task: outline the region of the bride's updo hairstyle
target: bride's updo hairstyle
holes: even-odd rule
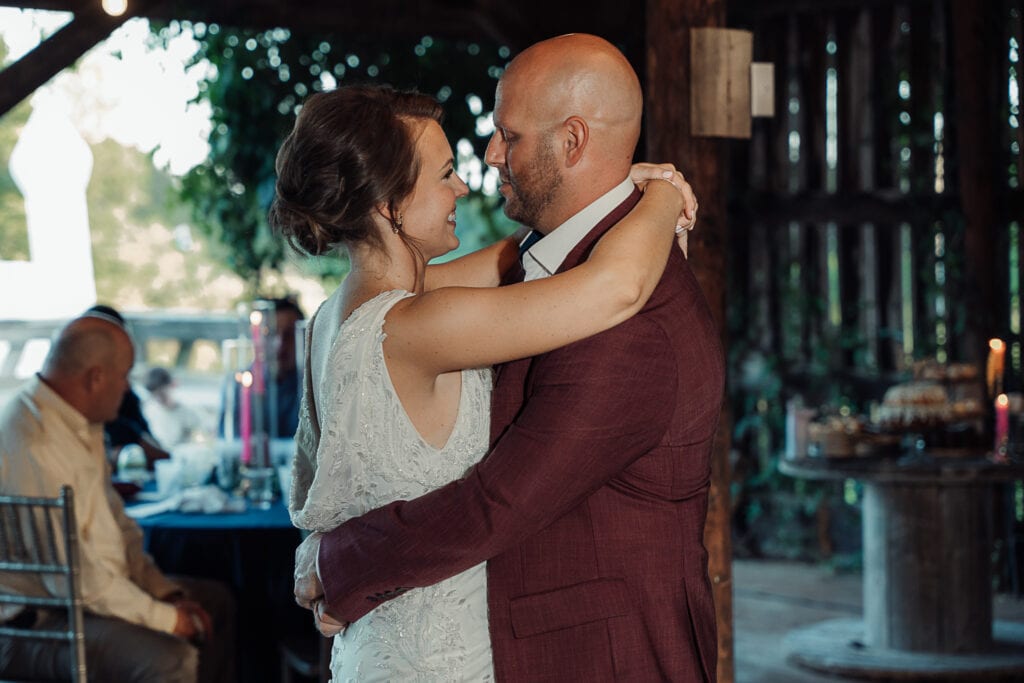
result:
[[[270,224],[294,246],[310,255],[321,255],[344,245],[366,243],[379,248],[383,245],[374,223],[374,215],[380,206],[388,207],[394,231],[398,232],[397,208],[413,191],[419,171],[415,140],[418,129],[414,122],[427,120],[442,121],[442,108],[432,97],[419,93],[397,91],[388,86],[349,86],[311,96],[303,104],[292,131],[284,141],[276,158],[276,194],[268,216]]]

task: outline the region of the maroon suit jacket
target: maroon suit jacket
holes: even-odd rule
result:
[[[329,613],[352,622],[382,602],[415,587],[431,585],[488,559],[489,619],[496,677],[505,681],[714,681],[717,652],[715,616],[703,537],[710,477],[710,454],[723,398],[724,364],[718,331],[687,261],[673,248],[664,276],[641,313],[615,328],[558,350],[499,366],[492,403],[492,450],[465,478],[413,500],[395,502],[345,523],[322,539],[318,562]],[[563,269],[580,263],[599,237],[637,202],[638,192],[596,226],[566,259]]]

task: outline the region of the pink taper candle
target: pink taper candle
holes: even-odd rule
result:
[[[246,465],[250,464],[252,451],[252,430],[251,421],[250,394],[253,381],[253,373],[245,371],[237,375],[241,385],[240,394],[240,431],[242,444],[241,457],[241,462]]]
[[[1007,444],[1009,422],[1008,424],[1009,404],[1008,398],[1006,394],[1001,394],[996,398],[995,405],[995,445],[994,449],[997,456],[1005,455]]]

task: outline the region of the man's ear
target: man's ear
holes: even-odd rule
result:
[[[565,141],[565,156],[567,166],[573,166],[580,162],[589,141],[589,127],[586,121],[582,118],[578,116],[570,116],[563,124],[566,136]]]
[[[86,391],[91,395],[101,386],[104,380],[105,372],[101,366],[96,365],[88,368],[83,375],[83,384]]]

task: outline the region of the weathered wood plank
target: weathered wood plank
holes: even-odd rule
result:
[[[997,224],[997,186],[1005,184],[998,173],[998,94],[999,53],[1006,48],[991,40],[993,23],[1000,19],[994,14],[1002,3],[984,3],[980,5],[970,0],[951,0],[952,12],[953,65],[956,93],[954,111],[957,123],[958,174],[962,208],[966,222],[965,253],[967,323],[965,333],[967,358],[978,362],[986,356],[988,339],[995,336],[998,307],[993,229]]]
[[[805,175],[801,186],[802,190],[814,192],[825,189],[826,166],[825,159],[826,119],[825,108],[826,104],[825,87],[826,55],[824,41],[827,29],[827,17],[819,15],[801,15],[797,21],[799,33],[798,41],[800,65],[800,108],[802,115],[802,124],[799,130],[800,138],[800,164]]]
[[[990,585],[989,550],[993,531],[989,503],[992,487],[985,484],[947,486],[939,485],[885,484],[865,483],[864,511],[864,594],[866,641],[869,646],[910,652],[971,653],[985,652],[992,644],[992,593]]]
[[[933,14],[934,5],[911,5],[909,14],[910,30],[910,61],[909,66],[910,100],[909,104],[910,118],[908,146],[911,152],[910,167],[911,190],[917,193],[934,192],[935,164],[933,122],[937,107],[936,94],[937,85],[936,78],[941,76],[941,69],[937,68],[941,52],[935,48],[937,19]]]
[[[730,206],[730,212],[740,220],[751,215],[776,223],[788,221],[809,222],[822,222],[840,220],[847,225],[874,222],[882,227],[918,219],[938,219],[947,211],[956,210],[959,198],[953,193],[938,195],[931,193],[922,195],[904,194],[893,189],[861,192],[850,191],[839,194],[831,194],[823,192],[802,192],[790,195],[767,193],[751,193],[743,197],[743,201]]]
[[[896,97],[895,65],[891,55],[895,38],[895,26],[894,7],[890,5],[873,10],[871,17],[871,33],[872,73],[869,86],[872,105],[872,184],[872,188],[894,188],[895,182],[892,143],[894,120],[891,106]]]
[[[689,28],[694,27],[720,27],[725,25],[725,2],[721,0],[693,0],[685,3],[674,0],[646,0],[646,101],[647,157],[674,160],[681,166],[700,198],[700,228],[691,235],[689,259],[725,341],[726,333],[726,279],[729,236],[726,214],[727,174],[724,142],[717,139],[692,137],[690,130],[689,106],[690,62]],[[729,501],[729,451],[731,423],[725,401],[712,457],[712,480],[705,540],[709,555],[709,572],[713,583],[719,636],[718,681],[730,683],[734,680],[731,557],[731,509]]]

